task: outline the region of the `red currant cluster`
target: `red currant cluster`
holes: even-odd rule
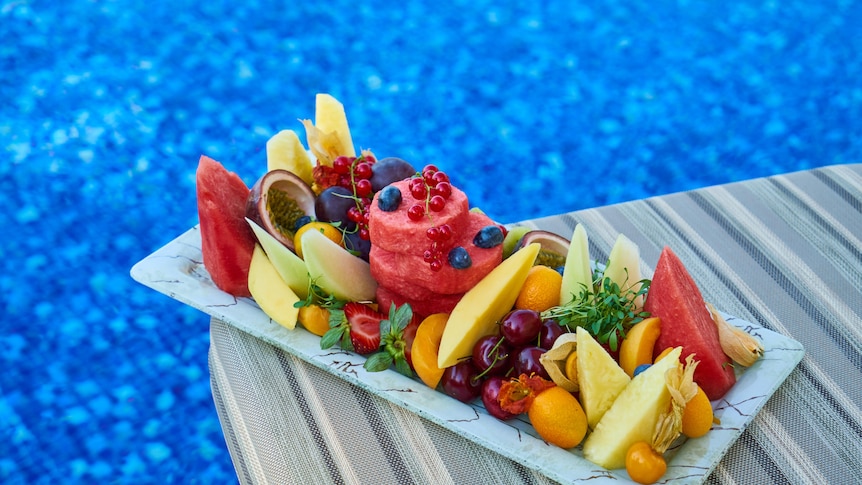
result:
[[[407,211],[408,218],[417,222],[427,215],[431,219],[431,212],[439,212],[443,210],[452,192],[452,188],[448,175],[431,164],[424,166],[422,173],[410,179],[409,188],[411,194],[418,202],[410,206]],[[424,261],[429,264],[432,270],[439,271],[443,266],[443,251],[446,241],[450,239],[452,235],[451,227],[446,223],[439,226],[432,226],[427,230],[426,235],[431,241],[431,245],[423,254]]]
[[[359,237],[364,240],[369,240],[369,231],[368,227],[369,217],[369,210],[372,199],[372,187],[371,178],[373,174],[373,166],[377,161],[371,154],[363,154],[358,157],[339,156],[333,162],[332,171],[338,175],[337,185],[352,191],[356,204],[348,210],[347,216],[350,221],[356,223]]]

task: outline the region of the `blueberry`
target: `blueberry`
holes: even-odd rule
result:
[[[639,374],[647,369],[652,365],[650,364],[641,364],[636,367],[633,373],[633,377],[637,376]]]
[[[565,267],[563,266],[558,266],[554,268],[561,276],[562,274],[563,276]]]
[[[303,215],[295,221],[294,227],[294,231],[298,231],[300,228],[309,223],[313,221],[311,217],[307,215]]]
[[[503,233],[499,226],[493,225],[483,227],[480,231],[479,230],[473,240],[474,245],[480,248],[487,249],[502,244],[504,237]]]
[[[472,260],[469,254],[465,248],[461,246],[456,246],[449,251],[448,256],[448,261],[451,266],[456,269],[468,269],[472,264]]]
[[[402,195],[399,189],[392,185],[388,185],[379,192],[378,205],[381,210],[385,212],[393,212],[398,208],[402,200]]]

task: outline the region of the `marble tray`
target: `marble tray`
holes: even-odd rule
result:
[[[203,265],[198,227],[194,227],[139,262],[131,270],[132,277],[140,283],[247,332],[347,381],[420,415],[480,445],[492,450],[563,483],[629,483],[630,479],[624,469],[606,470],[584,459],[579,447],[568,451],[549,445],[536,435],[526,418],[503,422],[487,414],[480,401],[465,404],[427,387],[418,380],[405,377],[392,370],[370,373],[363,370],[364,357],[339,350],[320,350],[318,337],[299,327],[291,331],[270,320],[251,298],[236,298],[215,287]],[[661,481],[667,483],[702,483],[772,395],[803,357],[804,349],[799,342],[732,316],[726,316],[729,322],[759,337],[766,350],[765,356],[738,376],[738,382],[722,400],[714,402],[715,414],[722,422],[702,438],[681,440],[667,453],[668,469]]]

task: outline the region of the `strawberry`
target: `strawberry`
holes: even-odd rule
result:
[[[327,349],[338,343],[342,349],[355,352],[363,355],[373,353],[379,349],[381,340],[380,325],[385,316],[367,305],[355,302],[348,302],[340,309],[330,309],[330,328],[323,336],[320,341],[321,349]]]
[[[381,341],[381,328],[380,323],[386,317],[381,313],[377,312],[367,305],[354,302],[349,302],[344,307],[344,314],[350,326],[350,339],[355,352],[363,355],[373,353],[379,349]]]

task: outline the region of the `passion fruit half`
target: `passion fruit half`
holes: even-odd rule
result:
[[[569,240],[552,232],[541,230],[532,230],[524,234],[516,246],[516,250],[527,246],[532,243],[539,243],[541,248],[534,264],[548,266],[552,268],[557,268],[565,265],[566,258],[570,244]]]
[[[258,224],[289,249],[296,251],[293,240],[297,220],[304,216],[315,217],[315,196],[311,187],[296,175],[289,171],[281,169],[274,169],[261,176],[253,186],[247,200],[246,209],[246,216]]]

